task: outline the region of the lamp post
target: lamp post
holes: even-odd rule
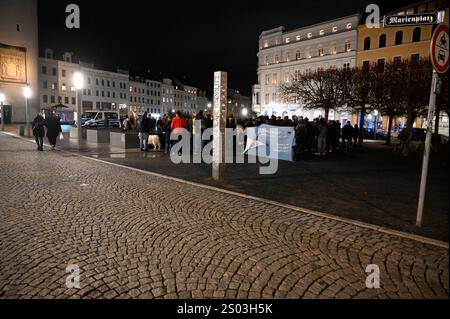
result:
[[[32,95],[32,91],[30,87],[29,86],[25,86],[23,90],[23,94],[25,98],[25,130],[24,132],[25,136],[28,136],[29,132],[29,126],[30,120],[29,122],[28,104],[28,100]]]
[[[5,99],[5,95],[2,93],[0,93],[0,98],[1,114],[1,123],[0,130],[3,131],[4,131],[4,120],[5,122],[4,106],[3,106]]]
[[[77,124],[77,134],[78,142],[80,145],[82,138],[81,115],[81,104],[80,91],[83,87],[84,83],[83,76],[80,72],[75,72],[73,75],[72,81],[76,92],[76,96],[77,116],[76,122]]]

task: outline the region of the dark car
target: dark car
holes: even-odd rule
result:
[[[424,142],[426,138],[426,129],[420,128],[413,128],[411,132],[411,141],[419,141]]]

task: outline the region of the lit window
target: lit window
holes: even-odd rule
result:
[[[285,57],[285,61],[288,62],[290,61],[290,56],[289,52],[286,52]]]
[[[277,76],[277,74],[275,73],[273,74],[272,75],[272,84],[275,85],[276,85],[278,81]]]
[[[269,41],[265,40],[263,45],[264,47],[264,48],[268,47],[268,42]]]
[[[275,55],[275,63],[277,63],[278,65],[279,61],[279,56],[277,55]]]
[[[309,38],[313,37],[312,36],[312,33],[308,33],[307,36]]]
[[[306,52],[306,54],[307,58],[311,58],[312,56],[312,52],[311,48],[308,48]]]
[[[324,47],[320,46],[318,48],[318,54],[319,56],[323,56],[324,55],[323,48]]]
[[[300,35],[297,35],[296,37],[296,41],[300,41],[301,38]]]
[[[286,43],[290,43],[290,38],[286,38],[285,41]]]
[[[297,51],[296,52],[296,60],[300,60],[301,56],[301,54],[299,50]]]
[[[345,43],[345,50],[346,52],[350,52],[351,50],[351,44],[349,40],[348,39]]]
[[[332,28],[332,32],[337,32],[337,26],[335,26]]]
[[[284,81],[285,83],[289,83],[289,73],[285,73],[284,77]]]
[[[324,33],[324,30],[320,30],[319,34],[322,35],[324,35],[325,31]]]
[[[337,52],[337,50],[336,43],[333,43],[331,47],[330,53],[332,54],[336,54]]]
[[[62,92],[63,91],[66,91],[66,85],[63,83],[61,87]]]
[[[347,29],[351,29],[352,27],[352,23],[349,23],[346,25]]]

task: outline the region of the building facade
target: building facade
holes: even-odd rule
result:
[[[25,112],[25,99],[23,91],[26,86],[30,87],[33,95],[28,100],[28,110],[29,118],[32,119],[39,108],[38,101],[38,93],[39,89],[38,78],[38,27],[37,4],[37,0],[18,0],[14,1],[0,1],[0,12],[2,13],[0,21],[0,93],[5,95],[4,107],[5,115],[4,123],[24,123],[26,119]]]
[[[385,64],[405,60],[414,61],[424,58],[428,59],[430,55],[430,45],[432,34],[436,25],[428,25],[385,27],[381,20],[379,28],[369,28],[364,24],[359,25],[358,30],[357,59],[357,66],[361,68],[366,69],[375,65],[381,70],[383,69]],[[449,13],[448,2],[444,0],[433,0],[431,1],[422,1],[418,2],[413,5],[398,9],[393,12],[387,13],[389,15],[398,15],[424,13],[437,13],[439,17],[443,17],[444,23],[449,24]],[[366,128],[379,131],[387,131],[388,127],[388,120],[387,116],[381,116],[377,110],[372,110],[372,113],[366,115]],[[405,116],[399,116],[394,118],[391,129],[391,131],[398,131],[405,127],[407,120]],[[439,114],[441,127],[440,133],[448,136],[448,114],[443,111]],[[424,116],[420,116],[415,120],[414,127],[422,127],[425,123]],[[355,117],[354,122],[358,121]]]
[[[258,84],[253,87],[253,111],[260,115],[293,116],[291,115],[306,116],[310,118],[317,117],[324,114],[323,109],[309,110],[304,109],[301,101],[285,101],[280,94],[280,85],[294,80],[303,74],[321,69],[334,68],[351,68],[356,66],[357,31],[360,15],[355,14],[350,16],[289,31],[287,31],[282,27],[262,32],[259,39],[258,66]],[[330,113],[330,118],[340,118],[339,114]]]

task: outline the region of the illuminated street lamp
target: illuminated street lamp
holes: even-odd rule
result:
[[[73,85],[76,91],[76,96],[77,116],[76,118],[78,141],[80,145],[82,138],[81,115],[81,102],[80,91],[83,89],[84,83],[83,75],[79,72],[75,72],[72,79]]]
[[[29,126],[30,120],[29,122],[28,104],[28,99],[31,98],[32,94],[32,91],[30,87],[29,86],[25,86],[23,90],[23,94],[25,98],[25,123],[26,121],[25,128],[25,134],[27,135],[29,131]]]
[[[243,108],[242,110],[242,114],[245,118],[246,116],[247,118],[248,112],[247,108]]]
[[[0,98],[1,114],[1,123],[0,130],[3,131],[4,131],[4,120],[5,116],[4,113],[4,109],[3,104],[5,100],[5,95],[2,93],[0,93]]]

